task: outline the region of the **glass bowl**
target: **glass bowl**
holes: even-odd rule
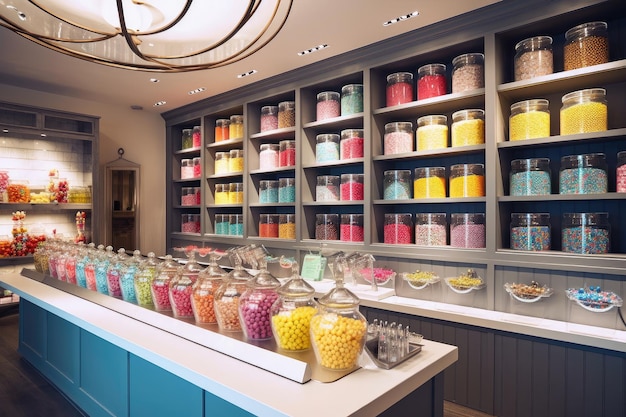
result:
[[[460,275],[456,277],[445,278],[445,281],[449,288],[453,291],[460,294],[465,294],[470,292],[473,290],[478,290],[484,288],[485,284],[482,278],[473,270],[469,269],[467,272]]]
[[[431,271],[426,271],[416,270],[415,272],[407,273],[405,272],[401,274],[402,279],[404,279],[410,287],[414,289],[419,290],[423,289],[430,285],[434,284],[440,281],[440,277]]]
[[[510,295],[513,298],[521,302],[528,303],[532,303],[548,297],[553,294],[553,289],[541,285],[534,281],[529,284],[513,283],[507,283],[504,285],[505,289]]]
[[[623,300],[613,292],[607,291],[602,291],[599,286],[591,286],[587,288],[578,288],[580,289],[571,288],[566,290],[566,294],[569,299],[575,302],[580,306],[585,309],[592,312],[606,312],[610,310],[614,307],[621,307],[623,303]]]

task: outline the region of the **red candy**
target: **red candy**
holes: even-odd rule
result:
[[[391,244],[408,244],[412,243],[412,228],[408,225],[403,224],[388,224],[384,226],[384,243]]]
[[[183,318],[186,317],[190,318],[194,317],[193,312],[191,301],[192,287],[191,285],[181,286],[177,286],[175,285],[170,288],[169,294],[170,296],[170,301],[175,317]]]
[[[352,200],[364,200],[364,187],[362,183],[355,181],[350,181],[341,184],[340,189],[341,200],[349,201]]]

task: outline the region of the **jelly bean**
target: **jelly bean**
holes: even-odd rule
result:
[[[366,329],[366,323],[356,319],[341,316],[334,313],[324,313],[326,314],[317,315],[312,318],[310,323],[311,335],[320,365],[326,368],[337,370],[352,369],[357,363],[362,350]]]
[[[259,226],[259,237],[278,237],[279,233],[279,224],[277,223],[260,223]]]
[[[272,317],[272,325],[273,333],[276,339],[278,347],[285,350],[294,351],[305,350],[311,348],[310,333],[310,323],[312,318],[317,311],[316,307],[308,306],[301,306],[289,311],[282,311]]]
[[[169,288],[166,282],[160,281],[153,281],[151,288],[152,296],[154,304],[156,309],[160,311],[166,311],[171,310],[171,305],[169,297]]]
[[[169,289],[170,303],[175,317],[180,318],[190,318],[194,317],[193,312],[191,305],[191,297],[192,287],[188,285],[179,286],[174,285]]]
[[[108,291],[109,295],[114,297],[121,298],[120,280],[119,271],[114,269],[107,271],[107,279]]]
[[[326,142],[318,143],[317,142],[315,151],[316,161],[317,163],[324,162],[337,161],[340,157],[339,143],[331,141]]]
[[[260,131],[263,132],[278,129],[278,116],[275,114],[262,114],[260,120]]]
[[[107,277],[106,273],[108,265],[106,264],[96,266],[95,273],[95,279],[96,291],[102,294],[108,294]]]
[[[315,232],[315,239],[320,240],[338,240],[339,238],[338,230],[336,225],[331,223],[321,224],[316,225]]]
[[[626,192],[626,164],[622,164],[624,165],[619,166],[616,171],[616,192]]]
[[[236,296],[234,297],[223,297],[214,301],[214,307],[220,330],[229,331],[238,331],[242,330],[239,314],[239,301],[240,297]]]
[[[412,198],[412,192],[411,187],[409,182],[399,181],[394,181],[391,183],[386,185],[384,189],[384,200],[408,199]]]
[[[259,203],[277,203],[278,201],[278,190],[279,189],[274,186],[270,187],[272,188],[261,189],[259,192]]]
[[[294,166],[295,164],[295,154],[296,156],[295,148],[286,148],[288,149],[280,150],[279,153],[279,167],[283,167]]]

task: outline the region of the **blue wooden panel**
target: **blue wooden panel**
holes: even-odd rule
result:
[[[81,343],[80,360],[81,365],[79,386],[82,391],[99,405],[113,415],[120,417],[128,416],[128,352],[88,332],[81,329],[80,336]],[[91,415],[89,408],[79,402],[84,409]]]
[[[204,391],[205,403],[204,417],[218,417],[222,416],[237,417],[248,417],[254,415],[216,396],[209,392]]]
[[[183,416],[187,417],[203,417],[203,390],[187,381],[147,361],[132,354],[129,354],[130,417],[141,417],[145,416],[158,417]],[[237,414],[226,413],[215,415],[232,416]]]
[[[34,304],[22,299],[20,303],[20,352],[29,357],[36,356],[40,358],[45,358],[46,320],[46,311],[42,309]],[[22,351],[27,350],[27,352]]]
[[[46,359],[51,367],[59,373],[59,379],[66,379],[65,383],[72,384],[76,383],[79,373],[79,350],[80,346],[79,341],[79,328],[65,320],[53,314],[48,313],[47,318],[47,354]],[[55,378],[58,384],[59,380]]]

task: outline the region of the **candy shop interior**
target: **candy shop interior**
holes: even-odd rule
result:
[[[618,0],[556,0],[551,2],[477,1],[475,9],[252,82],[242,81],[210,95],[149,111],[127,110],[122,116],[114,104],[81,105],[80,99],[60,110],[52,93],[41,94],[42,108],[30,99],[0,102],[0,140],[0,282],[7,281],[0,303],[14,305],[33,294],[17,285],[11,273],[64,293],[307,386],[309,380],[333,383],[374,369],[392,375],[417,364],[441,346],[456,346],[456,359],[441,370],[441,399],[488,416],[546,416],[626,416],[626,311],[626,120],[626,17]],[[110,206],[103,164],[121,147],[142,168],[131,206],[142,205],[135,238],[111,241]],[[207,393],[224,399],[238,410],[265,413],[226,391],[215,393],[198,383]],[[178,78],[185,74],[157,74],[152,82],[157,87]],[[28,298],[25,308],[31,321],[40,305]],[[71,384],[67,395],[82,407],[87,405]],[[408,10],[395,20],[400,24],[422,14]],[[56,371],[42,371],[54,384]],[[450,415],[438,406],[430,415]],[[322,45],[302,54],[324,53]],[[239,78],[255,80],[253,70]],[[8,98],[23,90],[14,86]]]

